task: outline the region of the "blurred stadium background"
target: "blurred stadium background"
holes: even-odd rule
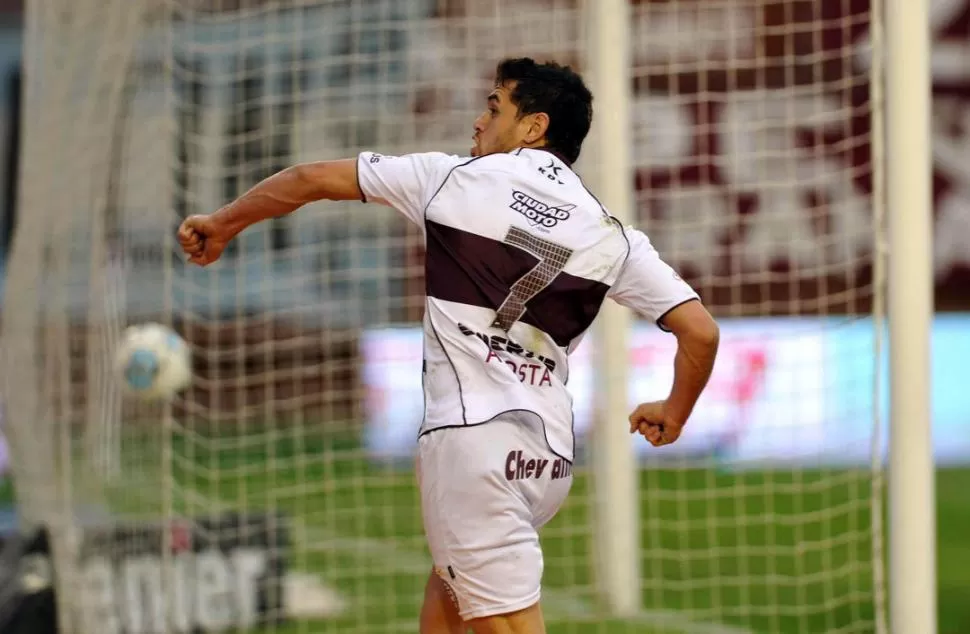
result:
[[[55,598],[65,634],[221,631],[413,633],[428,564],[411,466],[414,432],[421,415],[419,330],[423,289],[420,234],[389,209],[368,205],[317,205],[248,231],[212,270],[188,269],[172,251],[172,230],[186,213],[207,213],[293,162],[353,156],[360,150],[468,152],[471,126],[499,58],[524,54],[589,67],[589,5],[570,0],[36,0],[0,1],[0,246],[3,250],[4,417],[0,632],[53,632],[52,565],[61,590]],[[695,287],[723,323],[722,351],[711,386],[681,443],[661,451],[635,444],[637,507],[632,564],[603,560],[603,488],[590,449],[604,418],[597,376],[610,361],[624,366],[631,402],[664,396],[673,342],[648,324],[629,325],[627,359],[584,342],[571,379],[581,457],[570,502],[546,531],[545,605],[551,632],[628,633],[883,632],[886,595],[882,580],[887,355],[880,332],[886,288],[874,246],[883,237],[881,213],[885,178],[880,102],[870,80],[877,7],[866,0],[630,0],[630,134],[634,204],[626,213]],[[935,316],[932,328],[932,422],[937,472],[939,632],[970,633],[970,404],[962,367],[970,348],[970,0],[931,1]],[[112,342],[124,325],[147,320],[170,322],[193,344],[196,381],[173,405],[156,407],[126,403],[109,377]],[[611,566],[636,573],[638,609],[630,615],[603,596]],[[597,191],[597,169],[612,159],[590,142],[577,168]],[[598,100],[597,121],[611,116],[610,104]]]

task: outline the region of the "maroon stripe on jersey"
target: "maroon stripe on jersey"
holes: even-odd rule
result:
[[[540,261],[535,255],[519,247],[466,231],[426,220],[427,239],[426,272],[427,296],[437,299],[497,310],[509,296],[513,285],[531,271]],[[606,284],[562,272],[526,303],[525,311],[519,320],[548,334],[559,346],[564,347],[589,327],[597,314],[609,288]]]

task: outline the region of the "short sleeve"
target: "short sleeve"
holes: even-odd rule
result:
[[[662,329],[666,330],[661,322],[664,316],[671,310],[688,301],[699,299],[698,294],[675,272],[673,268],[663,261],[645,234],[636,229],[626,228],[624,231],[630,246],[629,255],[608,295],[619,304],[632,310],[641,316],[652,320]]]
[[[370,152],[361,152],[357,160],[357,179],[364,201],[388,205],[398,210],[414,223],[421,225],[425,208],[432,197],[454,167],[462,163],[463,158],[438,152],[409,154],[398,156],[391,156]]]

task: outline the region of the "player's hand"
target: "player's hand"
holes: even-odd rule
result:
[[[666,411],[666,401],[656,401],[640,404],[629,416],[631,434],[638,432],[646,438],[653,446],[657,447],[674,443],[680,436],[684,423],[673,419]]]
[[[184,253],[189,256],[189,262],[202,266],[210,264],[219,259],[232,237],[231,232],[212,216],[200,215],[193,215],[185,219],[180,226],[178,232],[178,240]]]

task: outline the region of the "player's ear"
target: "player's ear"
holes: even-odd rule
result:
[[[535,143],[542,139],[545,135],[548,129],[550,120],[548,114],[540,111],[529,116],[528,128],[525,137],[525,141],[530,144]]]

